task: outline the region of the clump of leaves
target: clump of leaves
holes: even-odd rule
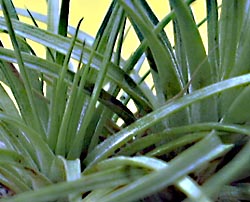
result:
[[[191,7],[194,0],[169,1],[172,11],[159,21],[146,0],[113,0],[95,39],[80,30],[81,19],[76,28],[70,27],[68,21],[70,1],[47,1],[49,13],[45,16],[26,10],[16,9],[11,0],[0,0],[3,15],[0,19],[0,28],[3,34],[10,37],[13,49],[7,49],[1,43],[0,52],[0,96],[0,182],[3,192],[2,202],[42,201],[64,201],[77,202],[100,201],[104,202],[127,201],[230,201],[250,200],[249,189],[249,102],[249,64],[250,16],[248,0],[222,1],[220,6],[216,0],[206,0],[207,45],[202,40]],[[122,51],[126,48],[124,42],[127,24],[131,25],[141,43],[127,60],[122,58]],[[30,39],[46,47],[46,57],[38,56],[35,49],[28,43]],[[170,43],[169,34],[164,29],[169,23],[173,23],[174,42]],[[29,16],[33,21],[34,26],[19,21],[19,15]],[[47,31],[38,27],[37,21],[47,23]],[[141,72],[145,60],[149,68],[143,76]],[[129,101],[134,103],[136,110],[132,112]],[[145,81],[151,76],[153,85]],[[6,91],[7,87],[14,97]]]

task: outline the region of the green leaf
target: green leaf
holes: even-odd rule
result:
[[[1,182],[12,190],[17,194],[24,192],[33,190],[33,191],[42,187],[47,186],[51,184],[51,181],[43,175],[38,171],[26,166],[18,165],[13,166],[13,165],[8,164],[4,163],[6,164],[0,164],[0,169],[3,176],[1,176]]]
[[[41,138],[40,134],[33,129],[24,124],[20,119],[16,119],[16,118],[9,115],[3,114],[5,113],[0,113],[0,119],[14,126],[22,131],[22,133],[15,135],[19,135],[18,138],[22,145],[26,147],[33,160],[34,160],[41,172],[45,173],[45,174],[49,172],[50,164],[51,164],[54,157],[53,153],[52,152],[45,141]]]
[[[13,192],[18,194],[19,193],[23,192],[28,191],[31,189],[28,184],[26,180],[26,179],[23,178],[23,175],[21,178],[20,173],[21,172],[16,171],[15,168],[8,164],[1,164],[0,162],[0,173],[1,171],[0,178],[0,183],[7,187]],[[21,173],[22,174],[24,174],[24,172]]]
[[[73,159],[79,156],[80,155],[82,150],[86,148],[89,143],[85,140],[87,126],[88,126],[94,113],[98,98],[101,92],[109,66],[109,62],[111,61],[112,57],[112,55],[115,44],[120,26],[120,20],[117,20],[113,25],[112,32],[110,33],[108,32],[104,34],[109,34],[106,50],[102,64],[102,68],[98,73],[97,77],[95,81],[95,85],[88,105],[83,119],[82,121],[79,129],[71,147],[68,156],[68,158],[73,158]],[[120,19],[119,15],[123,15],[123,11],[122,9],[117,7],[114,11],[114,17],[118,17],[118,19]],[[97,43],[99,42],[99,38],[97,38]],[[80,88],[81,86],[82,85],[80,81]],[[78,99],[80,98],[79,96]]]
[[[66,54],[66,51],[70,44],[70,40],[66,38],[57,35],[53,35],[53,34],[32,26],[13,20],[13,25],[15,29],[18,34],[42,44],[46,46],[54,49],[59,52]],[[109,63],[109,67],[107,75],[110,79],[116,82],[118,86],[128,93],[134,100],[144,106],[145,110],[151,109],[151,107],[138,85],[133,81],[130,76],[117,66],[112,63]],[[104,56],[95,53],[91,64],[91,68],[96,68],[94,69],[100,70],[101,62]],[[72,54],[72,58],[79,60],[81,51],[81,43],[76,43],[75,47]],[[88,63],[89,59],[92,48],[85,46],[84,51],[84,56],[83,63]],[[0,17],[0,28],[6,29],[5,23]],[[5,57],[0,55],[0,57],[6,58]],[[52,68],[51,65],[47,67]],[[52,65],[55,66],[57,65]]]
[[[31,79],[30,78],[32,86],[32,87],[36,89],[36,90],[40,90],[41,82],[39,80],[39,74],[37,72],[33,71],[32,71],[27,72],[27,73]],[[17,40],[19,47],[22,52],[25,52],[35,54],[34,52],[25,39],[26,38],[17,38]],[[7,0],[9,1],[5,1],[7,10],[8,10],[10,19],[20,20],[17,14],[16,10],[12,2],[12,1]]]
[[[164,44],[159,38],[153,31],[153,27],[152,22],[148,21],[146,16],[141,7],[138,3],[130,1],[119,1],[125,10],[127,14],[140,30],[144,36],[147,40],[150,49],[153,55],[157,68],[157,70],[154,70],[155,74],[154,82],[156,87],[156,91],[159,96],[158,99],[159,105],[162,105],[164,100],[165,100],[164,95],[166,96],[166,99],[169,99],[181,91],[182,87],[180,76],[178,71],[175,65],[174,61],[171,60],[171,56]],[[162,78],[163,76],[164,74],[164,78]]]
[[[121,186],[134,180],[141,176],[144,172],[132,172],[128,174],[124,168],[115,168],[104,171],[101,171],[91,175],[86,176],[82,176],[81,179],[76,180],[71,182],[64,182],[49,186],[40,189],[36,191],[32,191],[23,193],[13,197],[5,199],[1,199],[1,202],[24,202],[22,201],[31,202],[35,201],[40,202],[45,202],[58,199],[66,196],[72,193],[72,189],[75,192],[86,192],[95,189],[110,188],[114,187]]]
[[[229,139],[228,136],[229,133],[235,134],[250,135],[249,127],[244,125],[229,124],[213,122],[209,123],[191,124],[177,127],[176,127],[165,129],[164,131],[157,133],[150,134],[144,137],[141,137],[135,140],[124,148],[122,148],[120,152],[119,151],[117,155],[123,155],[130,156],[136,154],[136,152],[140,152],[149,147],[152,145],[156,145],[167,141],[170,147],[174,147],[172,145],[172,141],[179,141],[186,136],[200,132],[200,133],[204,132],[208,133],[214,130],[219,132],[219,136],[221,132],[226,135],[221,135],[222,138],[225,137],[225,139]],[[157,150],[158,146],[155,150],[156,152]],[[205,133],[202,134],[205,136]]]
[[[244,11],[240,9],[239,4],[236,0],[231,2],[227,1],[223,1],[222,6],[220,19],[219,24],[219,36],[220,44],[219,42],[220,48],[219,46],[220,54],[220,69],[219,73],[220,79],[225,79],[230,77],[230,73],[234,68],[236,60],[236,56],[238,47],[239,38],[241,34],[241,29],[239,29],[242,22],[241,21],[241,16],[240,18],[241,12],[245,12]],[[241,1],[244,2],[246,1]]]
[[[217,6],[218,8],[217,1],[218,0],[208,0],[206,1],[207,17],[207,22],[208,42],[208,59],[210,64],[213,77],[213,80],[214,82],[219,81],[219,65],[220,61],[219,48],[219,40],[218,21],[218,11]]]
[[[68,28],[69,8],[70,10],[70,0],[62,0],[60,10],[60,15],[58,25],[58,34],[63,36],[67,36]],[[62,65],[65,58],[63,54],[59,53],[57,53],[56,58],[57,63]]]
[[[211,83],[211,79],[213,75],[211,75],[209,63],[205,61],[206,57],[206,55],[204,47],[199,33],[197,27],[195,23],[188,7],[184,2],[185,1],[171,1],[172,8],[173,8],[176,16],[176,20],[178,24],[180,35],[187,58],[188,67],[190,72],[189,73],[189,77],[191,77],[196,70],[200,65],[202,65],[199,70],[199,76],[200,78],[195,78],[190,88],[190,92],[191,92],[196,89],[206,86]],[[203,79],[201,76],[206,77],[204,78]],[[208,73],[204,75],[203,74],[203,73]]]
[[[34,24],[35,26],[34,20],[37,21],[44,23],[47,23],[47,16],[40,13],[38,13],[34,11],[20,8],[16,8],[16,12],[17,12],[19,16],[30,17],[31,17]],[[79,35],[78,37],[81,41],[85,41],[87,45],[92,45],[93,41],[94,40],[92,36],[82,31],[79,31]],[[74,35],[75,31],[75,28],[69,25],[68,28],[68,34],[70,35]],[[36,27],[38,27],[37,25]]]
[[[163,120],[167,117],[177,112],[194,103],[203,99],[208,98],[211,96],[229,89],[248,84],[250,80],[249,74],[247,74],[242,76],[236,77],[220,82],[214,84],[204,88],[196,91],[179,99],[175,100],[175,102],[167,104],[143,117],[114,135],[110,137],[100,144],[94,150],[89,153],[84,162],[88,167],[90,167],[95,164],[101,160],[106,158],[113,154],[115,150],[119,148],[134,137],[142,133],[142,132]]]
[[[250,142],[248,142],[236,155],[234,158],[221,169],[205,182],[202,188],[207,194],[209,196],[213,196],[215,199],[224,186],[222,185],[228,184],[235,180],[242,179],[242,177],[247,176],[249,175],[249,171],[250,169],[249,165],[250,159],[249,155],[250,149]]]
[[[2,82],[0,85],[0,98],[1,96],[0,103],[0,111],[4,111],[6,113],[12,114],[11,115],[16,117],[20,117],[19,114],[19,113],[14,103],[13,104],[13,100],[11,99],[6,91],[6,90],[3,86]]]
[[[48,7],[47,14],[48,12],[47,18],[47,22],[46,24],[48,25],[47,29],[52,32],[54,33],[58,33],[59,17],[58,13],[60,9],[60,1],[58,0],[48,0],[47,3]]]
[[[28,159],[24,159],[26,158],[20,154],[17,153],[17,152],[9,150],[4,149],[0,149],[0,153],[1,157],[0,162],[3,163],[3,162],[9,164],[21,164],[26,165],[26,162],[24,162]]]
[[[32,125],[32,127],[34,126],[33,122],[34,122],[32,111],[24,85],[19,73],[13,64],[8,62],[0,61],[1,70],[1,74],[5,77],[3,81],[11,90],[14,96],[21,114],[21,116],[25,121],[28,124]],[[46,101],[42,99],[39,92],[34,92],[33,90],[34,98],[37,101],[35,102],[40,104],[38,109],[39,115],[42,121],[43,125],[43,127],[46,127],[47,119],[46,114],[47,110]],[[6,58],[6,50],[2,48],[0,48],[0,53],[3,49],[4,54],[1,55]],[[15,58],[13,51],[12,53],[12,57]]]
[[[37,57],[29,55],[24,54],[23,57],[26,67],[31,68],[33,68],[38,71],[42,72],[48,76],[54,78],[58,78],[60,66],[57,64]],[[101,93],[100,98],[99,98],[102,103],[116,113],[123,119],[128,123],[134,122],[134,118],[130,111],[118,100],[113,96],[103,90]],[[11,62],[15,62],[15,60],[13,52],[9,50],[6,50],[2,48],[0,48],[0,54],[1,52],[0,58]],[[113,81],[123,88],[123,86],[126,90],[127,83],[126,85],[118,79],[123,77],[123,73],[125,77],[128,82],[130,82],[134,89],[134,85],[132,81],[132,80],[127,77],[125,73],[120,70],[119,71],[119,78],[115,79],[116,76],[112,77]],[[85,94],[91,95],[93,90],[93,84],[87,84],[84,90]],[[67,77],[68,82],[70,83],[73,78],[73,74],[70,72],[68,72]],[[137,90],[131,92],[132,88],[130,92],[140,99],[142,99],[142,97],[141,97],[136,94]],[[114,73],[117,75],[114,71],[110,70],[111,75],[110,77],[115,74]],[[143,104],[144,107],[145,105],[145,110],[149,110],[148,109],[147,105]],[[44,79],[50,82],[51,79],[49,79],[45,77]],[[133,98],[135,97],[129,93]],[[44,100],[45,103],[48,100]],[[131,88],[129,85],[128,87]]]
[[[63,161],[64,165],[66,177],[66,180],[70,182],[71,181],[77,180],[81,178],[81,168],[80,161],[79,159],[73,160],[67,160],[61,157],[58,157]],[[80,192],[78,193],[69,194],[68,199],[69,197],[69,202],[81,201],[80,200],[82,199],[82,195]]]
[[[221,52],[226,55],[221,55],[222,65],[224,64],[223,61],[225,61],[225,65],[226,70],[223,70],[225,74],[225,78],[244,74],[248,72],[250,63],[249,64],[248,54],[250,49],[249,42],[249,36],[250,30],[249,21],[250,23],[249,7],[247,1],[241,1],[239,2],[233,2],[231,3],[225,2],[224,9],[224,14],[222,13],[220,24],[221,24],[221,37],[226,41],[221,41]],[[226,93],[222,93],[220,100],[220,116],[223,117],[227,112],[236,97],[240,96],[242,89],[237,89],[230,94]],[[234,30],[229,33],[230,29]],[[228,11],[232,8],[232,12]],[[228,13],[226,12],[230,12],[230,16]],[[242,13],[246,14],[242,16]]]
[[[61,123],[63,119],[67,97],[68,85],[69,84],[65,83],[65,78],[67,73],[69,61],[72,53],[72,51],[76,41],[78,31],[82,20],[80,20],[77,27],[75,36],[72,39],[67,55],[66,55],[64,60],[63,65],[60,70],[58,80],[54,80],[53,91],[54,93],[51,100],[51,110],[49,122],[48,135],[48,139],[51,149],[56,152],[57,155],[61,155],[65,156],[65,149],[66,149],[64,144],[58,144],[58,142],[62,141],[66,138],[62,136],[63,132],[59,133],[60,131]]]
[[[105,170],[113,167],[118,165],[128,167],[139,167],[152,172],[159,171],[162,169],[166,169],[169,165],[165,162],[161,160],[149,157],[142,156],[136,157],[129,157],[119,156],[121,157],[116,157],[109,159],[106,160],[99,163],[94,167],[92,172],[96,172],[96,170]],[[183,177],[176,181],[175,186],[176,186],[181,190],[186,193],[189,197],[193,199],[193,200],[210,201],[195,182],[189,177]],[[89,201],[95,201],[103,199],[101,198],[106,198],[110,196],[114,190],[115,191],[117,190],[105,189],[100,189],[102,190],[98,190],[91,192],[86,198],[85,196],[84,201],[88,202]],[[192,187],[192,189],[189,188]]]
[[[14,30],[12,24],[6,5],[5,0],[2,0],[1,2],[3,9],[4,15],[8,29],[12,44],[13,44],[14,50],[17,60],[20,71],[24,84],[25,90],[27,93],[28,99],[32,112],[32,116],[34,120],[33,123],[35,128],[40,132],[43,137],[45,133],[40,119],[39,120],[37,105],[36,107],[35,102],[32,90],[31,82],[24,64],[21,54],[21,50],[19,47]]]
[[[183,47],[185,51],[186,59],[189,75],[188,75],[191,80],[190,86],[188,89],[189,93],[206,86],[212,83],[215,79],[216,75],[214,75],[208,60],[198,29],[189,10],[187,5],[182,1],[174,1],[174,0],[170,2],[172,6],[176,15],[176,18],[179,28],[181,39],[183,43]],[[217,120],[217,108],[216,103],[214,97],[210,99],[199,103],[194,104],[196,105],[191,106],[191,118],[192,122],[212,121]]]
[[[227,123],[233,123],[244,124],[248,122],[250,117],[249,113],[250,113],[249,109],[250,95],[249,97],[250,89],[249,87],[245,87],[241,92],[234,100],[226,112],[225,112],[222,122]]]
[[[132,183],[117,190],[102,198],[102,202],[125,201],[133,201],[148,196],[153,193],[162,189],[165,187],[175,183],[178,180],[196,169],[200,166],[206,163],[222,154],[223,152],[228,151],[229,147],[221,143],[219,139],[215,136],[209,136],[185,151],[169,162],[169,165],[164,168],[158,170],[139,179]],[[202,151],[197,153],[197,150]],[[205,197],[202,194],[201,197]],[[166,180],[161,180],[164,178]]]
[[[148,156],[162,156],[162,155],[170,153],[172,151],[174,151],[186,145],[191,144],[198,141],[203,138],[209,134],[206,132],[196,132],[198,133],[186,134],[184,137],[176,138],[168,143],[166,143],[147,153],[145,154]]]
[[[13,125],[7,123],[3,123],[2,121],[0,129],[1,133],[0,140],[1,138],[1,148],[4,149],[9,149],[9,150],[17,152],[19,154],[23,154],[21,155],[25,156],[25,164],[26,162],[28,166],[34,168],[34,169],[38,169],[38,166],[37,166],[33,157],[34,157],[30,152],[29,154],[30,148],[30,146],[27,146],[24,142],[22,138],[18,138],[21,136],[22,136],[22,131],[18,130],[18,129],[13,127]]]

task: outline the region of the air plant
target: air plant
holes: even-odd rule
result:
[[[172,11],[159,21],[146,0],[113,0],[95,37],[91,37],[80,29],[82,18],[75,28],[68,25],[70,1],[47,1],[48,11],[46,16],[27,10],[16,8],[11,0],[0,0],[3,15],[0,19],[1,34],[9,36],[13,48],[8,49],[2,40],[0,50],[0,168],[1,202],[39,202],[58,201],[79,202],[100,201],[105,202],[128,201],[237,201],[250,199],[249,188],[249,137],[249,85],[250,81],[249,66],[250,15],[248,1],[222,1],[220,6],[216,0],[206,0],[206,10],[207,38],[207,44],[202,40],[199,30],[199,22],[196,23],[191,6],[196,0],[168,0]],[[125,48],[126,32],[129,24],[130,31],[137,35],[140,43],[127,60],[122,57],[122,53]],[[46,56],[39,56],[35,48],[29,44],[29,39],[45,47]],[[169,24],[173,25],[174,41],[169,40],[169,33],[164,28]],[[19,16],[29,17],[34,24],[28,24],[19,20]],[[47,23],[47,30],[40,28],[38,22]],[[134,106],[135,110],[131,110],[131,102]],[[150,76],[152,81],[148,82]]]

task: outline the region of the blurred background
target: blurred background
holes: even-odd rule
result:
[[[89,34],[94,37],[98,29],[101,24],[106,12],[111,4],[112,0],[71,0],[71,5],[70,20],[69,24],[75,27],[79,21],[83,16],[84,20],[81,26],[81,30]],[[22,8],[27,9],[46,15],[47,11],[47,6],[46,0],[41,0],[37,1],[31,0],[13,0],[14,6]],[[164,0],[147,0],[148,4],[151,6],[152,10],[156,13],[159,20],[160,20],[169,13],[170,9],[169,8],[168,1]],[[122,54],[125,59],[129,57],[133,51],[139,44],[137,38],[131,29],[125,41],[125,47],[130,47],[126,49]],[[205,0],[198,0],[193,4],[192,8],[194,12],[196,22],[198,23],[204,19],[205,15]],[[206,42],[206,24],[203,24],[200,28],[205,44]],[[172,28],[170,23],[166,29],[169,38],[173,41],[172,32]],[[24,21],[28,23],[32,23],[30,19],[20,18]],[[38,25],[45,28],[43,24]],[[129,30],[129,24],[128,27]]]
[[[95,38],[95,36],[110,5],[113,0],[71,0],[70,8],[69,25],[76,27],[80,19],[84,18],[80,29]],[[16,8],[28,9],[30,11],[42,14],[46,17],[47,11],[47,5],[46,0],[12,0]],[[127,30],[129,30],[127,36],[124,41],[123,47],[122,54],[123,59],[127,59],[135,51],[139,44],[139,41],[136,35],[133,31],[133,29],[129,29],[130,25],[131,24],[127,23]],[[148,3],[153,11],[158,17],[159,21],[165,17],[170,11],[169,5],[167,0],[147,0]],[[201,22],[205,18],[206,14],[206,0],[197,0],[192,4],[192,8],[194,15],[195,20],[197,24]],[[46,50],[44,47],[29,40],[27,40],[32,47],[35,51],[38,56],[44,58],[46,55]],[[203,23],[199,29],[206,48],[207,40],[206,23]],[[173,28],[170,22],[165,29],[168,37],[173,43]],[[11,48],[11,44],[9,39],[7,35],[0,33],[0,39],[4,42],[4,46]],[[143,67],[139,73],[140,76],[144,75],[149,69],[148,63],[144,60]],[[33,24],[32,20],[30,18],[20,17],[20,20],[26,23]],[[147,84],[152,85],[152,79],[149,75],[145,80]],[[46,25],[43,23],[38,23],[40,28],[47,29]],[[52,0],[54,3],[61,0]]]

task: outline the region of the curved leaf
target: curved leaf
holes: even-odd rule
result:
[[[89,153],[84,162],[88,167],[90,167],[95,164],[101,160],[106,158],[114,153],[114,151],[136,136],[157,123],[163,120],[167,117],[198,101],[207,98],[211,96],[229,89],[248,84],[250,81],[249,73],[245,75],[233,78],[220,82],[214,84],[204,88],[196,91],[179,99],[172,103],[169,103],[158,109],[150,113],[122,130],[106,140],[96,147],[93,151]]]
[[[48,146],[46,142],[42,139],[40,135],[31,128],[26,125],[21,121],[15,118],[10,116],[3,113],[0,113],[0,118],[1,120],[13,125],[23,131],[18,138],[19,138],[22,143],[22,145],[26,147],[33,159],[37,164],[38,168],[44,173],[48,173],[49,171],[50,166],[54,157],[54,155]]]
[[[209,64],[207,56],[197,27],[189,10],[187,5],[182,1],[178,1],[172,0],[171,3],[172,6],[176,15],[176,19],[179,27],[181,39],[183,43],[183,47],[185,51],[187,65],[188,69],[189,77],[192,81],[189,88],[189,93],[206,86],[211,84],[216,79],[216,75],[213,75],[214,72]],[[203,102],[194,104],[191,108],[191,117],[192,121],[196,122],[209,121],[214,121],[218,119],[217,104],[213,97]]]
[[[181,91],[182,87],[180,76],[178,70],[175,66],[175,62],[172,59],[172,57],[169,52],[163,44],[164,44],[159,38],[153,31],[153,27],[152,22],[146,20],[149,18],[144,14],[137,1],[123,1],[121,0],[120,3],[122,5],[132,22],[134,22],[138,28],[142,32],[144,36],[147,40],[148,44],[154,58],[154,61],[157,67],[157,70],[152,70],[158,72],[158,77],[154,78],[154,82],[156,87],[156,91],[159,95],[158,102],[163,105],[163,99],[164,99],[163,95],[165,95],[167,99],[169,99]],[[155,84],[159,83],[159,85]]]
[[[141,178],[132,183],[117,190],[111,193],[102,199],[103,202],[114,202],[118,200],[125,201],[133,201],[149,195],[155,192],[160,190],[169,185],[173,184],[187,174],[191,172],[203,164],[217,157],[226,151],[231,147],[221,144],[220,140],[215,136],[209,136],[196,144],[179,155],[171,161],[169,163],[165,168],[160,169]],[[198,195],[198,201],[202,201],[201,198],[205,196],[201,194],[202,195]],[[197,150],[201,151],[202,152],[197,152]],[[166,180],[161,180],[164,178]],[[201,150],[198,148],[202,148]]]

